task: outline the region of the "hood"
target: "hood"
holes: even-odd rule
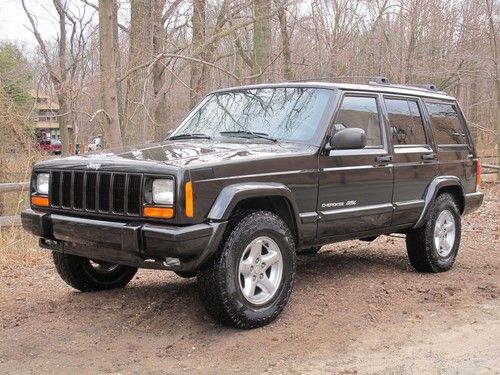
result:
[[[113,167],[117,169],[127,167],[137,169],[144,167],[150,168],[154,165],[161,167],[169,166],[176,169],[193,167],[202,164],[206,166],[230,162],[245,161],[252,159],[261,159],[272,158],[292,154],[296,156],[302,154],[313,154],[318,148],[314,146],[296,143],[280,142],[276,143],[258,142],[252,139],[247,142],[224,142],[212,140],[178,140],[133,147],[127,147],[104,150],[83,155],[54,159],[40,163],[39,167],[54,168],[77,168],[83,165],[87,168]]]

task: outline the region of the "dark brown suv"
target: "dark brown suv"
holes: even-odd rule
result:
[[[201,296],[209,312],[222,322],[242,328],[258,327],[271,322],[282,311],[290,295],[294,278],[296,253],[316,253],[323,244],[350,239],[372,240],[381,234],[405,233],[409,260],[417,271],[440,272],[451,268],[457,255],[461,233],[461,215],[480,207],[484,195],[478,189],[480,165],[465,120],[456,99],[434,89],[375,83],[365,85],[301,82],[240,87],[217,91],[207,96],[168,137],[164,142],[42,162],[34,168],[31,186],[31,208],[22,213],[23,226],[40,238],[40,246],[52,250],[55,266],[64,281],[81,292],[124,287],[140,267],[174,271],[182,277],[197,277]]]

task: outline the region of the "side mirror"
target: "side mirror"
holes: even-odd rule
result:
[[[360,128],[346,128],[335,133],[331,138],[329,142],[329,149],[345,150],[346,149],[363,149],[366,145],[366,134],[364,130]]]

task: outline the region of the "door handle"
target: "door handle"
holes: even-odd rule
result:
[[[431,161],[436,159],[436,154],[434,153],[428,153],[430,154],[425,154],[421,156],[421,159],[424,161]]]
[[[393,159],[392,155],[387,155],[385,156],[379,156],[375,158],[376,162],[381,163],[387,163],[392,161]]]

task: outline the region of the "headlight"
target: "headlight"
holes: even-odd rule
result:
[[[44,195],[48,195],[49,189],[49,173],[38,173],[36,179],[36,192],[39,194]]]
[[[173,205],[174,188],[174,184],[172,179],[153,179],[152,190],[153,202],[156,204]]]

